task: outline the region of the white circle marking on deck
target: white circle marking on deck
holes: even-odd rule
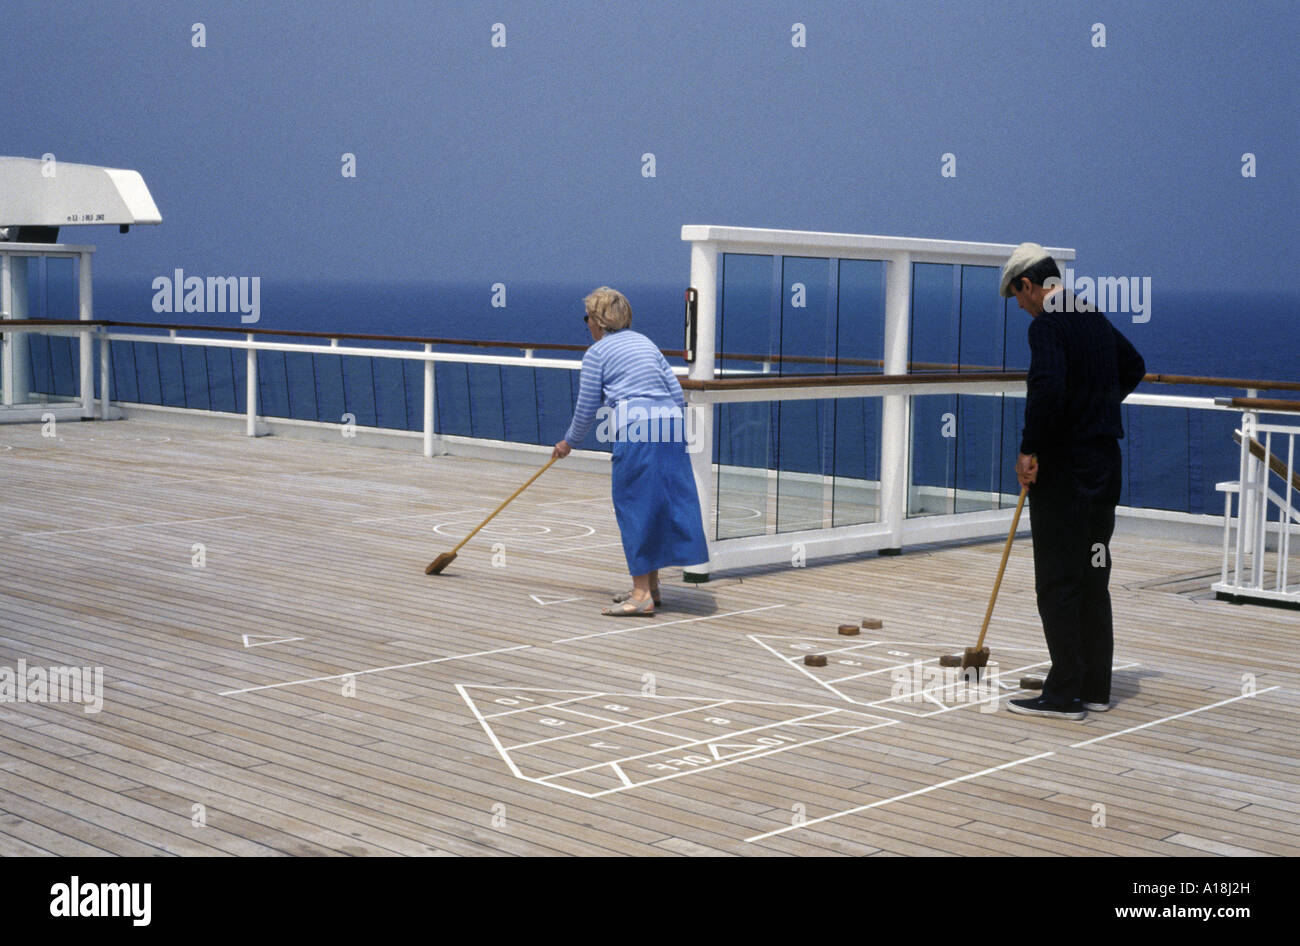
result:
[[[585,538],[597,533],[594,527],[561,520],[530,520],[523,521],[492,522],[483,527],[479,534],[501,538],[543,538],[552,537],[566,541]],[[437,523],[433,528],[434,533],[450,537],[462,535],[478,523],[460,518]]]

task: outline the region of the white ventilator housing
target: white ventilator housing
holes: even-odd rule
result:
[[[62,227],[76,225],[114,225],[125,226],[162,223],[161,215],[141,175],[138,171],[31,158],[0,157],[0,228],[9,229],[8,239],[14,239],[16,227]]]
[[[61,227],[116,224],[124,233],[131,225],[161,224],[161,215],[139,171],[64,162],[46,154],[42,159],[0,156],[0,420],[26,422],[71,410],[81,417],[92,416],[94,390],[92,332],[79,331],[80,405],[67,406],[51,403],[48,395],[31,392],[29,340],[14,325],[29,318],[29,274],[39,282],[46,278],[48,260],[63,257],[76,261],[78,321],[93,320],[91,260],[94,247],[56,243]],[[106,339],[101,340],[101,360],[107,365],[108,352]],[[108,391],[106,387],[101,401],[107,418]]]

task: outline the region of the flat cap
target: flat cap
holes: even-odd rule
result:
[[[1045,259],[1050,258],[1050,254],[1039,244],[1031,242],[1024,242],[1017,246],[1004,266],[1001,273],[1000,293],[1003,298],[1010,298],[1012,294],[1009,288],[1010,283],[1035,264]]]

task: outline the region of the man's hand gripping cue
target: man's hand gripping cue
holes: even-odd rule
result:
[[[1016,473],[1018,481],[1022,487],[1027,486],[1036,482],[1038,471],[1038,460],[1035,454],[1027,455],[1022,453],[1018,455],[1016,466]]]

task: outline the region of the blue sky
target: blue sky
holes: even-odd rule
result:
[[[679,238],[682,223],[704,223],[1074,246],[1080,272],[1151,275],[1162,288],[1272,288],[1296,269],[1300,4],[1292,2],[877,2],[408,2],[76,3],[8,5],[0,38],[7,88],[0,105],[0,153],[135,168],[145,174],[165,222],[121,237],[111,229],[64,230],[63,240],[99,244],[97,275],[130,276],[186,271],[321,280],[687,282],[689,253]],[[339,173],[344,152],[356,154],[357,178]],[[1256,154],[1257,177],[1240,174],[1244,152]],[[506,25],[506,48],[490,45],[495,22]],[[190,45],[195,22],[206,27],[206,49]],[[1105,24],[1106,48],[1092,47],[1093,23]],[[655,154],[656,177],[642,177],[642,154]],[[943,154],[956,157],[956,177],[940,176]],[[791,45],[794,23],[805,24],[806,48]]]

